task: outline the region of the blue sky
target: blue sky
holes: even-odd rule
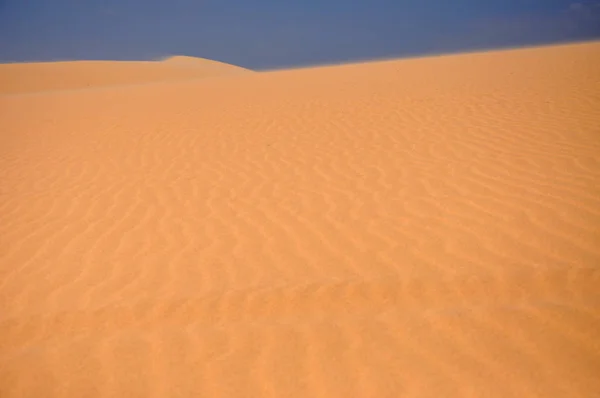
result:
[[[433,53],[593,39],[600,38],[600,0],[567,1],[563,0],[323,0],[164,0],[0,0],[0,62],[38,61],[84,59],[145,60],[177,54],[209,58],[254,69],[264,69],[398,57]]]

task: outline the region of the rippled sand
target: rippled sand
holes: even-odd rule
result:
[[[591,43],[256,73],[227,65],[177,58],[161,63],[85,62],[0,66],[0,176],[0,397],[599,397],[600,390],[600,42]]]

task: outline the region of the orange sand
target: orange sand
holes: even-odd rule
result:
[[[0,64],[0,94],[37,93],[58,90],[84,89],[108,86],[118,90],[122,88],[116,86],[165,81],[176,81],[236,74],[249,71],[240,67],[203,59],[184,57],[172,57],[162,62],[87,61],[10,64]]]
[[[178,59],[162,63],[121,63],[99,62],[0,66],[0,397],[590,397],[600,397],[600,42],[592,43],[257,73],[237,73],[236,67]]]

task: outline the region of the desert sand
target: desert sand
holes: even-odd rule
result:
[[[84,61],[29,63],[0,64],[0,94],[37,93],[52,91],[74,90],[91,88],[108,87],[121,89],[125,85],[136,85],[147,83],[186,80],[231,75],[250,71],[243,68],[214,61],[196,58],[175,56],[168,58],[161,62],[140,61],[136,62],[122,61]]]
[[[563,45],[253,73],[231,66],[186,58],[150,63],[84,62],[0,66],[0,397],[600,397],[600,42]]]

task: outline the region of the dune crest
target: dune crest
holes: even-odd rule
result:
[[[173,57],[163,62],[151,61],[75,61],[53,62],[10,64],[0,64],[0,95],[61,90],[83,89],[100,87],[187,80],[199,78],[224,76],[242,73],[251,71],[244,68],[215,61],[190,57]]]
[[[0,398],[73,397],[387,397],[588,398],[600,396],[600,90],[600,42],[240,75],[235,78],[183,80],[151,85],[128,85],[102,90],[47,91],[44,95],[0,95]],[[59,81],[31,81],[32,92],[65,86]],[[145,73],[145,64],[128,64],[123,79]],[[95,70],[107,73],[115,64],[94,65]]]
[[[200,66],[212,65],[224,67],[229,68],[236,68],[244,70],[248,70],[247,69],[233,65],[224,63],[219,61],[212,60],[204,58],[188,56],[180,55],[174,55],[161,59],[160,62],[170,63],[185,64],[194,64]]]

